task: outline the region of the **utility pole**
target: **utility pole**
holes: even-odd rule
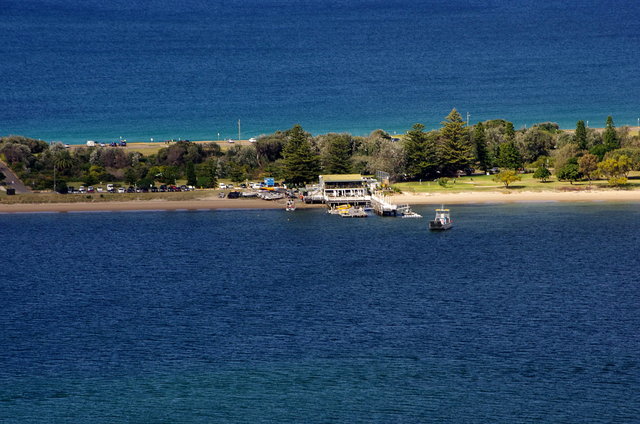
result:
[[[469,126],[470,113],[468,111],[467,113],[467,121],[466,125]]]
[[[238,123],[238,141],[242,140],[241,139],[241,122],[239,118]]]
[[[56,190],[56,167],[55,163],[53,169],[54,173],[53,175],[54,179],[53,184],[53,190],[55,194]]]

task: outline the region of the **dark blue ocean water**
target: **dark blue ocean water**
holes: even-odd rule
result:
[[[456,227],[447,233],[428,233],[425,221],[373,217],[363,220],[342,220],[319,211],[227,211],[39,214],[0,215],[0,243],[4,255],[0,281],[0,420],[4,423],[54,422],[66,423],[149,422],[256,423],[342,422],[347,423],[636,423],[640,414],[640,280],[638,276],[639,204],[457,206],[453,209]],[[430,215],[429,207],[417,210]]]
[[[81,144],[88,139],[107,141],[120,137],[140,141],[174,138],[209,139],[237,137],[237,122],[240,118],[243,139],[298,124],[314,133],[347,131],[360,136],[380,127],[391,132],[404,132],[417,121],[436,128],[454,106],[472,122],[496,118],[512,120],[517,127],[550,120],[572,129],[578,119],[588,120],[591,127],[602,126],[610,113],[618,125],[638,123],[640,90],[640,3],[635,1],[459,0],[446,1],[382,0],[248,0],[241,1],[163,0],[1,0],[0,5],[0,135],[12,133]]]

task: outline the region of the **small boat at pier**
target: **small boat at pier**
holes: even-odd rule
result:
[[[406,212],[399,216],[402,218],[422,218],[422,215],[419,214],[413,211],[410,211]]]
[[[429,221],[429,229],[433,231],[439,231],[451,229],[453,225],[450,216],[450,210],[448,209],[441,208],[435,210],[435,216],[434,220]]]
[[[422,218],[422,215],[419,214],[412,210],[409,205],[402,205],[404,206],[399,206],[397,209],[398,216],[402,218]]]
[[[346,213],[352,206],[349,204],[342,204],[344,205],[339,205],[334,207],[330,207],[327,211],[327,213],[332,214],[339,215],[343,213]]]
[[[362,208],[360,207],[351,207],[347,209],[343,209],[337,214],[343,218],[364,218],[368,217],[368,213]]]

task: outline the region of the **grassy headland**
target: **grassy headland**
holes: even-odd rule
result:
[[[578,181],[571,183],[567,181],[559,181],[556,177],[552,177],[546,182],[542,182],[538,179],[534,178],[532,173],[520,174],[521,180],[513,183],[507,188],[501,183],[494,181],[494,175],[475,175],[449,179],[446,185],[441,185],[436,181],[420,181],[405,182],[393,184],[393,188],[406,193],[446,193],[511,191],[509,192],[528,191],[538,192],[545,191],[561,191],[568,192],[594,190],[631,190],[640,189],[640,171],[631,171],[626,185],[619,187],[610,187],[607,180],[601,179],[590,181]]]

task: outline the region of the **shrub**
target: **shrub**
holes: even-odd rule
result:
[[[517,174],[515,170],[508,169],[500,172],[494,176],[493,181],[498,182],[504,184],[505,188],[508,188],[510,184],[516,181],[521,181],[521,176]]]
[[[538,179],[542,182],[546,182],[549,177],[551,176],[551,172],[544,165],[537,168],[533,175],[534,178]]]
[[[627,184],[628,181],[626,177],[622,176],[620,177],[612,177],[608,179],[608,184],[611,186],[615,187],[619,187]]]
[[[579,170],[579,166],[575,163],[571,162],[572,163],[568,163],[558,170],[556,174],[559,180],[569,181],[571,185],[576,181],[583,177],[582,176]]]
[[[436,180],[439,185],[444,188],[446,188],[450,178],[442,177]]]
[[[627,183],[627,174],[631,168],[631,160],[626,155],[620,155],[617,159],[611,158],[605,160],[598,164],[598,170],[608,178],[609,185],[614,186],[619,186]]]
[[[67,194],[68,192],[68,187],[66,181],[62,180],[58,180],[56,183],[56,191],[61,194]]]

